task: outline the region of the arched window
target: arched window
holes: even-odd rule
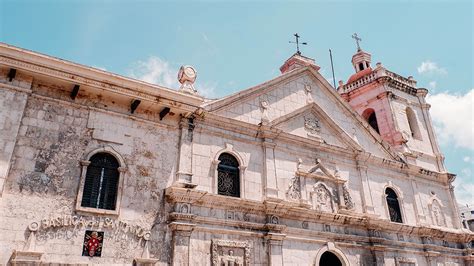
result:
[[[365,70],[364,69],[364,64],[363,63],[359,63],[359,71]]]
[[[386,199],[391,222],[403,223],[402,222],[402,218],[398,197],[394,190],[390,188],[386,188],[385,195],[386,193]]]
[[[218,194],[223,195],[236,197],[240,197],[240,187],[239,164],[237,160],[234,156],[227,153],[222,153],[218,159],[220,162],[218,165]]]
[[[376,115],[374,109],[370,108],[364,111],[362,115],[373,129],[378,133],[380,134],[377,121]]]
[[[416,116],[413,110],[409,107],[406,108],[406,113],[409,126],[412,137],[417,139],[421,139],[421,136],[417,120]]]
[[[90,163],[87,168],[82,196],[81,206],[91,208],[111,210],[115,210],[116,206],[119,178],[119,170],[120,164],[114,156],[108,153],[101,152],[95,154],[89,159]]]

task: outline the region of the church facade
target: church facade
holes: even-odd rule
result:
[[[296,52],[280,67],[281,75],[264,83],[220,99],[204,99],[194,85],[196,70],[184,65],[177,74],[182,87],[178,90],[144,82],[0,43],[0,264],[29,265],[344,265],[474,265],[473,244],[474,234],[461,226],[452,185],[455,176],[445,169],[443,156],[439,150],[425,98],[427,90],[419,87],[412,77],[405,78],[387,69],[379,63],[372,67],[370,54],[358,48],[352,59],[355,74],[335,89],[323,78],[315,61]]]

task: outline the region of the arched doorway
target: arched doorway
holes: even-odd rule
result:
[[[334,253],[327,251],[323,253],[319,261],[319,266],[342,266],[342,262],[340,260]]]

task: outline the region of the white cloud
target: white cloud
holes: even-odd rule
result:
[[[139,61],[133,64],[133,68],[130,72],[132,77],[146,82],[155,84],[160,85],[171,88],[178,88],[179,84],[177,80],[177,75],[178,71],[170,66],[168,62],[159,58],[160,57],[152,56],[144,61]]]
[[[174,67],[168,62],[156,56],[150,56],[149,58],[143,61],[138,61],[133,64],[131,69],[129,72],[132,77],[146,82],[163,86],[169,88],[175,89],[179,89],[180,85],[177,79],[178,67]],[[215,84],[207,82],[199,82],[199,79],[194,85],[198,91],[199,95],[206,97],[215,97]]]
[[[427,61],[422,62],[420,66],[417,69],[419,74],[447,74],[447,73],[446,69],[443,68],[438,66],[438,64],[429,60],[425,60]]]
[[[474,103],[474,89],[472,89],[464,95],[452,94],[445,92],[432,95],[428,95],[427,100],[431,105],[431,109],[430,111],[438,137],[443,144],[453,144],[458,147],[468,148],[469,149],[474,150]]]
[[[463,159],[464,162],[470,162],[471,161],[471,157],[469,156],[465,156]]]
[[[429,88],[434,90],[435,88],[436,90],[437,82],[436,81],[433,81],[429,82]]]
[[[456,199],[459,203],[464,205],[467,204],[474,204],[474,182],[471,169],[467,168],[461,170],[461,174],[457,177],[454,183],[456,195]]]

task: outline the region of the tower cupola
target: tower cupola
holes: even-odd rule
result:
[[[356,42],[357,46],[357,50],[356,54],[353,55],[352,59],[352,63],[356,72],[356,73],[370,68],[371,58],[371,54],[368,53],[364,51],[360,48],[360,43],[359,43],[362,39],[356,34],[358,33],[353,33],[352,37]]]
[[[371,54],[368,53],[364,51],[359,48],[357,52],[357,53],[352,56],[352,63],[356,72],[359,72],[372,67],[370,65],[371,61]]]

